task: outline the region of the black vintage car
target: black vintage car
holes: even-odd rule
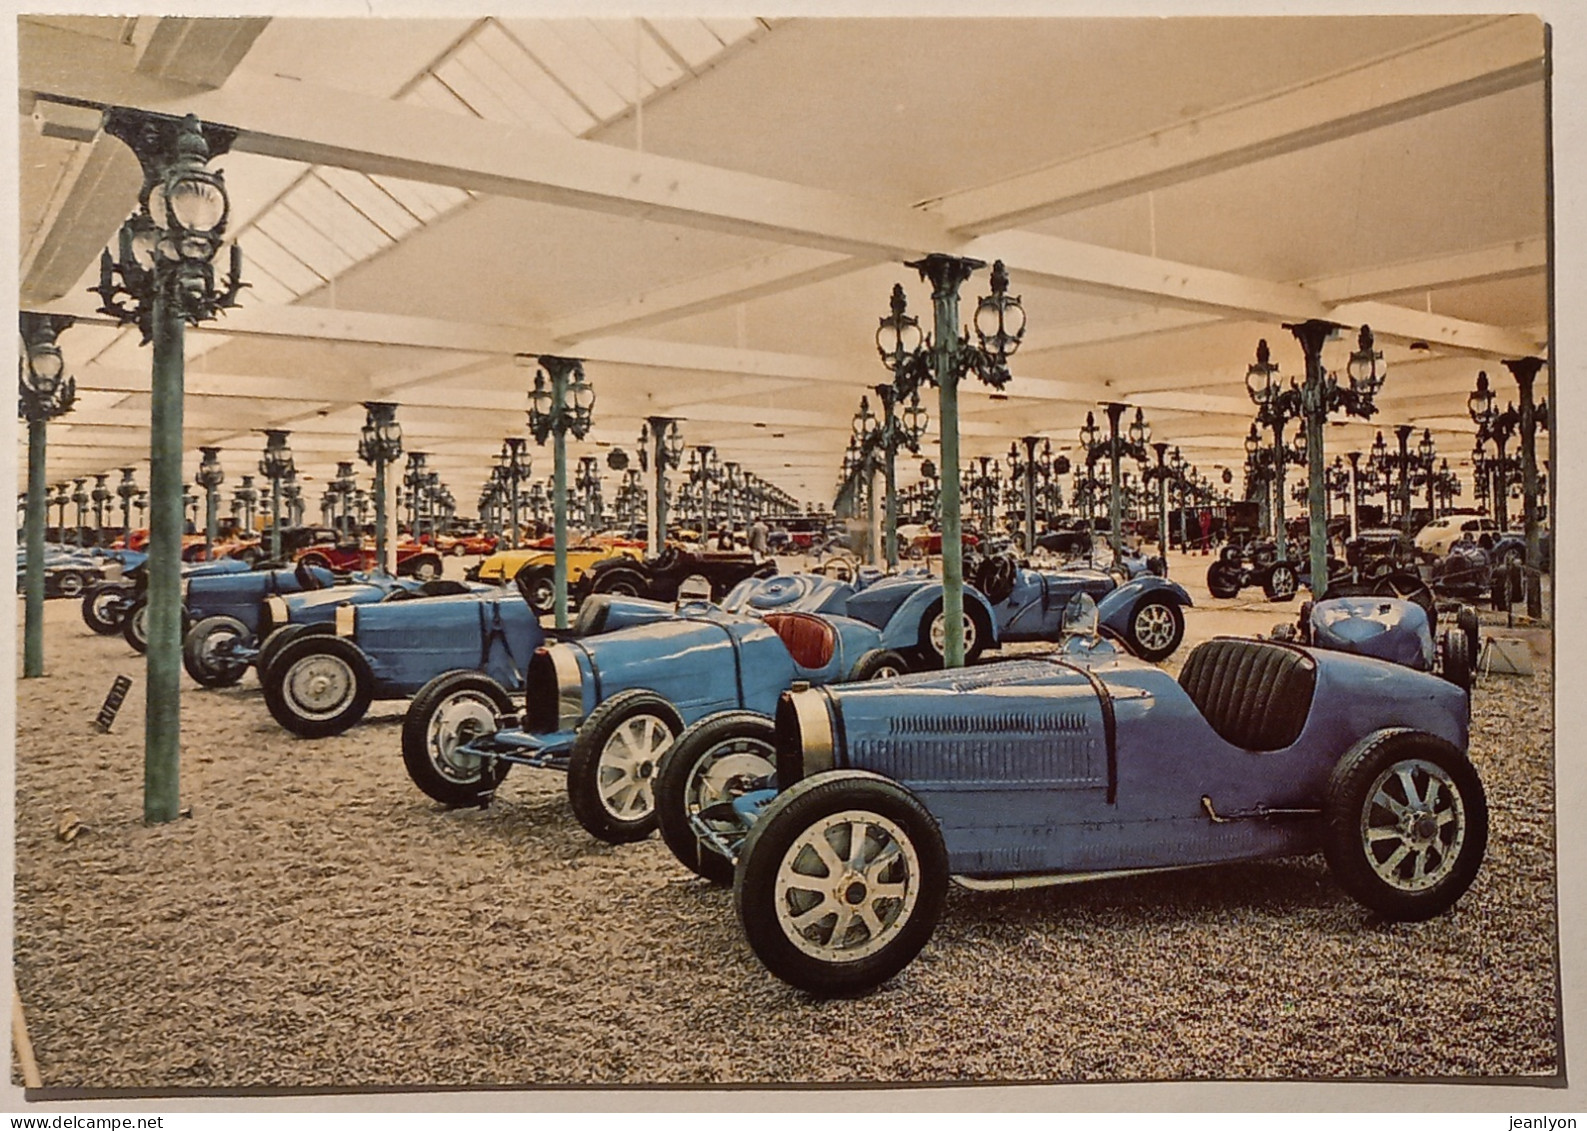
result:
[[[570,603],[581,602],[588,594],[599,593],[641,597],[670,602],[676,600],[680,584],[686,579],[695,576],[703,577],[710,585],[711,599],[718,601],[743,580],[753,577],[772,577],[778,572],[775,563],[751,553],[738,551],[710,552],[667,546],[658,555],[638,561],[621,557],[600,562],[592,566],[570,590]]]

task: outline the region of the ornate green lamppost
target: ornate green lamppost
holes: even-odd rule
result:
[[[266,445],[258,465],[258,472],[271,482],[271,559],[280,561],[282,553],[282,532],[283,528],[281,507],[283,482],[295,474],[295,463],[287,441],[290,431],[280,429],[265,429]]]
[[[1007,295],[1009,278],[1001,260],[992,265],[991,294],[979,300],[973,322],[979,345],[972,345],[960,336],[959,289],[985,262],[977,259],[937,254],[906,263],[933,287],[933,336],[921,343],[918,324],[883,319],[876,343],[884,359],[894,358],[894,372],[907,365],[916,383],[936,384],[939,394],[940,463],[943,468],[941,499],[943,537],[944,623],[944,662],[947,667],[964,666],[963,562],[959,472],[958,389],[960,381],[972,372],[985,384],[1001,390],[1011,377],[1006,364],[1022,341],[1026,321],[1019,297]],[[895,312],[902,314],[902,306],[895,301]]]
[[[102,253],[99,287],[100,311],[123,323],[139,326],[144,344],[152,342],[150,495],[151,503],[147,608],[145,785],[144,818],[151,823],[175,819],[179,811],[180,695],[182,614],[180,566],[183,526],[183,344],[185,325],[211,319],[235,303],[242,286],[240,250],[232,244],[229,277],[218,286],[213,265],[227,227],[229,204],[220,172],[207,168],[209,159],[227,151],[236,131],[199,122],[193,114],[181,119],[115,107],[105,113],[104,131],[129,145],[144,171],[138,209],[119,231],[117,257]]]
[[[1122,527],[1122,474],[1121,461],[1126,454],[1144,465],[1147,459],[1146,444],[1150,441],[1151,431],[1141,408],[1137,407],[1134,419],[1127,427],[1125,434],[1121,436],[1119,426],[1122,415],[1128,406],[1122,403],[1112,402],[1104,405],[1109,421],[1109,438],[1099,443],[1088,442],[1087,461],[1091,465],[1104,454],[1110,457],[1109,509],[1110,521],[1110,543],[1116,568],[1123,560]],[[1095,426],[1092,417],[1088,412],[1087,424],[1094,432]]]
[[[130,467],[119,468],[122,477],[115,489],[117,495],[122,501],[122,537],[124,546],[131,533],[131,513],[133,500],[139,493],[140,489],[134,479],[134,469]]]
[[[51,506],[58,508],[57,520],[55,524],[58,542],[65,544],[66,509],[70,502],[69,485],[65,483],[55,485],[53,496],[49,500]]]
[[[664,545],[668,513],[667,490],[667,469],[681,467],[684,445],[677,419],[664,416],[649,416],[642,428],[639,440],[641,469],[653,470],[654,478],[647,518],[649,538],[648,552],[652,555],[659,554]]]
[[[43,676],[43,629],[45,530],[49,503],[46,481],[47,421],[70,411],[76,398],[75,379],[66,375],[57,337],[75,321],[71,316],[42,315],[24,312],[19,316],[23,353],[19,361],[19,416],[28,423],[28,458],[24,542],[25,548],[24,679]],[[64,497],[56,495],[62,506],[62,523],[64,528]]]
[[[105,546],[104,527],[104,517],[105,505],[113,496],[107,484],[109,474],[95,474],[95,484],[90,493],[93,504],[95,528],[95,546]]]
[[[1271,363],[1268,343],[1263,339],[1258,342],[1256,361],[1248,367],[1246,378],[1248,394],[1258,409],[1253,431],[1257,425],[1272,429],[1271,451],[1265,462],[1265,479],[1271,483],[1271,523],[1278,561],[1287,560],[1284,481],[1286,464],[1306,462],[1304,433],[1297,434],[1295,446],[1285,444],[1283,432],[1287,422],[1303,415],[1302,393],[1292,380],[1289,389],[1283,389],[1278,380],[1278,365]]]
[[[540,355],[527,421],[538,445],[543,446],[548,437],[553,438],[554,476],[553,494],[555,615],[557,628],[568,628],[567,593],[567,496],[566,435],[570,432],[581,440],[592,425],[595,393],[585,378],[582,360],[551,355]]]
[[[219,447],[200,447],[202,459],[195,475],[195,484],[205,490],[205,537],[204,560],[214,560],[214,545],[217,535],[218,489],[224,481],[223,470],[218,460]]]
[[[526,449],[526,438],[517,436],[504,438],[502,449],[498,456],[498,465],[508,504],[511,538],[510,546],[517,547],[520,541],[520,483],[532,475],[532,460]]]
[[[87,478],[73,479],[73,491],[71,498],[75,508],[76,528],[76,546],[81,547],[86,546],[86,522],[88,506],[90,500],[86,488]]]
[[[1435,466],[1436,456],[1436,447],[1431,436],[1430,428],[1424,428],[1423,435],[1419,441],[1415,453],[1416,466],[1425,483],[1429,521],[1437,517],[1435,484],[1436,476]]]
[[[258,491],[254,484],[254,477],[250,474],[243,474],[239,487],[233,493],[233,510],[243,528],[251,539],[257,534],[257,505],[259,500]]]
[[[1341,386],[1335,377],[1324,372],[1320,355],[1325,341],[1343,327],[1321,319],[1285,325],[1302,345],[1307,374],[1301,389],[1301,407],[1305,425],[1308,489],[1310,587],[1315,600],[1325,597],[1327,581],[1326,459],[1324,429],[1329,413],[1340,412],[1366,419],[1376,413],[1375,396],[1387,375],[1382,354],[1373,348],[1373,337],[1369,326],[1361,326],[1357,349],[1351,354],[1347,367],[1348,386]]]
[[[390,464],[402,456],[402,430],[395,417],[397,404],[389,402],[364,402],[366,420],[361,429],[357,453],[360,460],[372,466],[375,516],[376,571],[389,574],[391,569],[387,510],[388,500],[387,470]],[[365,503],[360,497],[359,525],[362,530]]]

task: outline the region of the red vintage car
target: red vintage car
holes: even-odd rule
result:
[[[478,555],[487,555],[493,553],[498,548],[499,539],[494,535],[482,532],[462,535],[441,535],[435,539],[436,548],[440,553],[455,556]]]
[[[375,566],[375,547],[372,541],[361,543],[316,543],[302,550],[296,557],[297,562],[320,566],[341,573],[371,571]],[[438,578],[442,575],[442,560],[439,553],[431,547],[409,540],[396,544],[396,571],[399,576],[412,576],[424,582]]]

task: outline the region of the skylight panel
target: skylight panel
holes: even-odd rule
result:
[[[365,174],[332,166],[325,166],[317,169],[317,177],[378,226],[383,233],[395,241],[420,226],[420,221]]]
[[[730,46],[757,31],[761,26],[758,20],[751,18],[706,18],[701,21],[720,39],[724,46]]]
[[[474,111],[433,74],[428,74],[400,99],[404,103],[421,105],[445,113],[455,114],[459,113],[474,114]]]
[[[531,100],[570,134],[581,135],[598,124],[590,112],[553,78],[495,22],[491,21],[473,41],[480,59],[479,72],[488,79],[499,74],[499,82],[492,85],[511,102],[513,91],[521,92],[521,97]]]
[[[300,296],[288,288],[267,271],[252,255],[253,241],[249,238],[244,249],[245,266],[244,277],[248,285],[240,292],[239,303],[244,306],[275,305],[287,305]]]
[[[636,61],[644,81],[645,95],[671,84],[686,73],[671,56],[664,50],[638,20],[613,21],[602,20],[593,22],[595,29],[611,46],[624,63],[629,75],[630,90],[634,83],[633,72]]]
[[[523,120],[522,116],[473,71],[466,63],[466,47],[436,70],[435,75],[457,97],[466,103],[471,110],[481,118],[502,123],[517,124]]]
[[[610,62],[605,68],[594,67],[586,59],[586,50],[580,48],[569,36],[579,25],[577,21],[503,20],[503,24],[548,72],[564,85],[600,120],[606,121],[624,112],[630,104],[634,86],[630,69],[621,70],[623,85],[617,86],[606,76],[612,69]],[[586,24],[588,34],[596,39],[599,50],[610,60],[611,48]]]
[[[254,230],[262,231],[327,281],[353,264],[353,258],[324,235],[306,223],[288,208],[277,206],[259,219]]]
[[[700,19],[685,18],[681,19],[651,19],[646,21],[652,33],[658,36],[692,68],[699,68],[722,50],[722,43]]]
[[[297,297],[319,287],[324,281],[308,267],[284,249],[256,225],[247,234],[243,242],[245,259],[254,263],[271,275]]]
[[[468,194],[462,190],[445,186],[381,175],[371,177],[377,184],[422,221],[427,222],[465,200]]]
[[[285,197],[282,203],[344,250],[356,261],[367,258],[389,246],[393,241],[370,220],[316,177],[307,177]]]

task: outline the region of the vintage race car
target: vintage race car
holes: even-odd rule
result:
[[[134,650],[142,654],[146,648],[147,563],[144,559],[117,577],[110,577],[84,593],[82,608],[84,621],[97,633],[107,636],[119,632]],[[182,563],[179,569],[184,587],[194,578],[245,573],[251,569],[244,561],[232,559],[221,559],[212,562]],[[143,554],[129,551],[126,555],[144,558]]]
[[[296,561],[341,573],[368,572],[375,570],[376,550],[373,543],[349,543],[319,543],[311,545],[297,554]],[[413,577],[422,582],[440,578],[443,570],[442,560],[438,552],[430,547],[413,541],[403,541],[395,546],[396,575]]]
[[[497,584],[516,582],[527,587],[528,600],[538,613],[550,613],[554,607],[554,551],[535,549],[511,549],[496,552],[466,574],[468,579]],[[636,561],[643,557],[643,544],[631,543],[591,544],[587,543],[567,550],[568,582],[571,594],[586,572],[598,562],[616,559]]]
[[[277,651],[298,634],[324,628],[327,632],[341,607],[492,590],[444,579],[421,582],[417,578],[358,573],[333,583],[334,574],[319,566],[307,566],[301,561],[290,570],[260,571],[261,581],[249,576],[204,584],[196,595],[191,585],[187,595],[190,624],[183,638],[183,666],[200,686],[221,687],[237,683],[251,664],[258,670],[262,683]]]
[[[332,619],[296,633],[274,649],[267,665],[260,668],[265,701],[272,716],[288,730],[306,739],[338,735],[361,720],[373,700],[407,699],[443,672],[465,669],[509,692],[519,689],[528,660],[545,641],[537,617],[518,592],[500,587],[481,587],[475,591],[418,600],[402,599],[330,606]]]
[[[146,558],[146,554],[136,551],[47,547],[43,567],[45,597],[77,598],[97,583],[108,582],[114,583],[140,566]],[[25,553],[18,552],[18,592],[22,591],[25,566]]]
[[[440,553],[453,556],[484,555],[494,554],[500,540],[494,535],[480,532],[466,535],[441,535],[434,540],[434,545]]]
[[[1088,593],[1098,602],[1103,631],[1123,642],[1135,654],[1154,663],[1175,652],[1184,635],[1184,609],[1193,602],[1181,585],[1147,572],[1122,585],[1107,571],[1083,567],[1048,570],[1021,569],[1011,556],[1000,555],[981,560],[964,589],[965,662],[974,662],[986,650],[1006,643],[1060,639],[1066,602],[1079,593]],[[917,666],[941,666],[945,639],[942,581],[923,570],[911,570],[892,576],[871,578],[861,569],[850,582],[809,575],[782,575],[742,582],[723,603],[728,609],[795,609],[844,615],[869,623],[881,631],[881,647],[905,654]]]
[[[262,597],[330,585],[334,581],[329,571],[291,568],[252,570],[241,559],[219,559],[213,562],[192,563],[182,566],[184,620],[190,623],[221,614],[236,617],[256,628],[256,612]],[[100,585],[83,597],[83,617],[88,626],[102,634],[123,633],[134,648],[141,652],[146,646],[144,578],[136,571],[125,583]]]
[[[575,586],[570,584],[570,603],[577,603],[593,593],[640,597],[666,602],[676,601],[680,584],[691,577],[702,577],[709,583],[711,600],[720,600],[745,578],[774,576],[778,570],[774,563],[747,552],[729,551],[720,552],[691,549],[669,544],[657,556],[636,560],[606,560],[593,564]]]
[[[449,806],[484,804],[513,764],[567,770],[569,799],[575,816],[591,834],[613,843],[642,839],[655,829],[651,783],[660,756],[689,722],[729,708],[769,714],[781,693],[799,681],[815,686],[896,675],[908,669],[902,657],[884,647],[876,627],[853,618],[797,611],[743,614],[698,601],[673,608],[660,602],[598,594],[585,601],[571,637],[536,651],[525,673],[525,713],[521,721],[511,715],[511,701],[499,683],[472,672],[447,672],[421,691],[410,706],[403,730],[403,759],[417,787]]]
[[[1482,784],[1466,755],[1470,701],[1463,687],[1401,664],[1346,652],[1266,640],[1217,637],[1192,651],[1179,677],[1122,654],[1095,634],[1077,633],[1052,655],[866,684],[792,691],[781,698],[773,724],[735,730],[724,717],[702,721],[671,748],[660,776],[693,778],[693,802],[683,812],[686,865],[719,880],[732,859],[736,911],[752,948],[771,972],[798,988],[825,995],[861,993],[898,974],[927,942],[941,914],[950,877],[975,890],[1003,890],[1242,860],[1323,852],[1338,883],[1355,899],[1390,920],[1422,920],[1448,909],[1471,884],[1485,852],[1488,816]],[[674,816],[658,783],[664,834]]]

